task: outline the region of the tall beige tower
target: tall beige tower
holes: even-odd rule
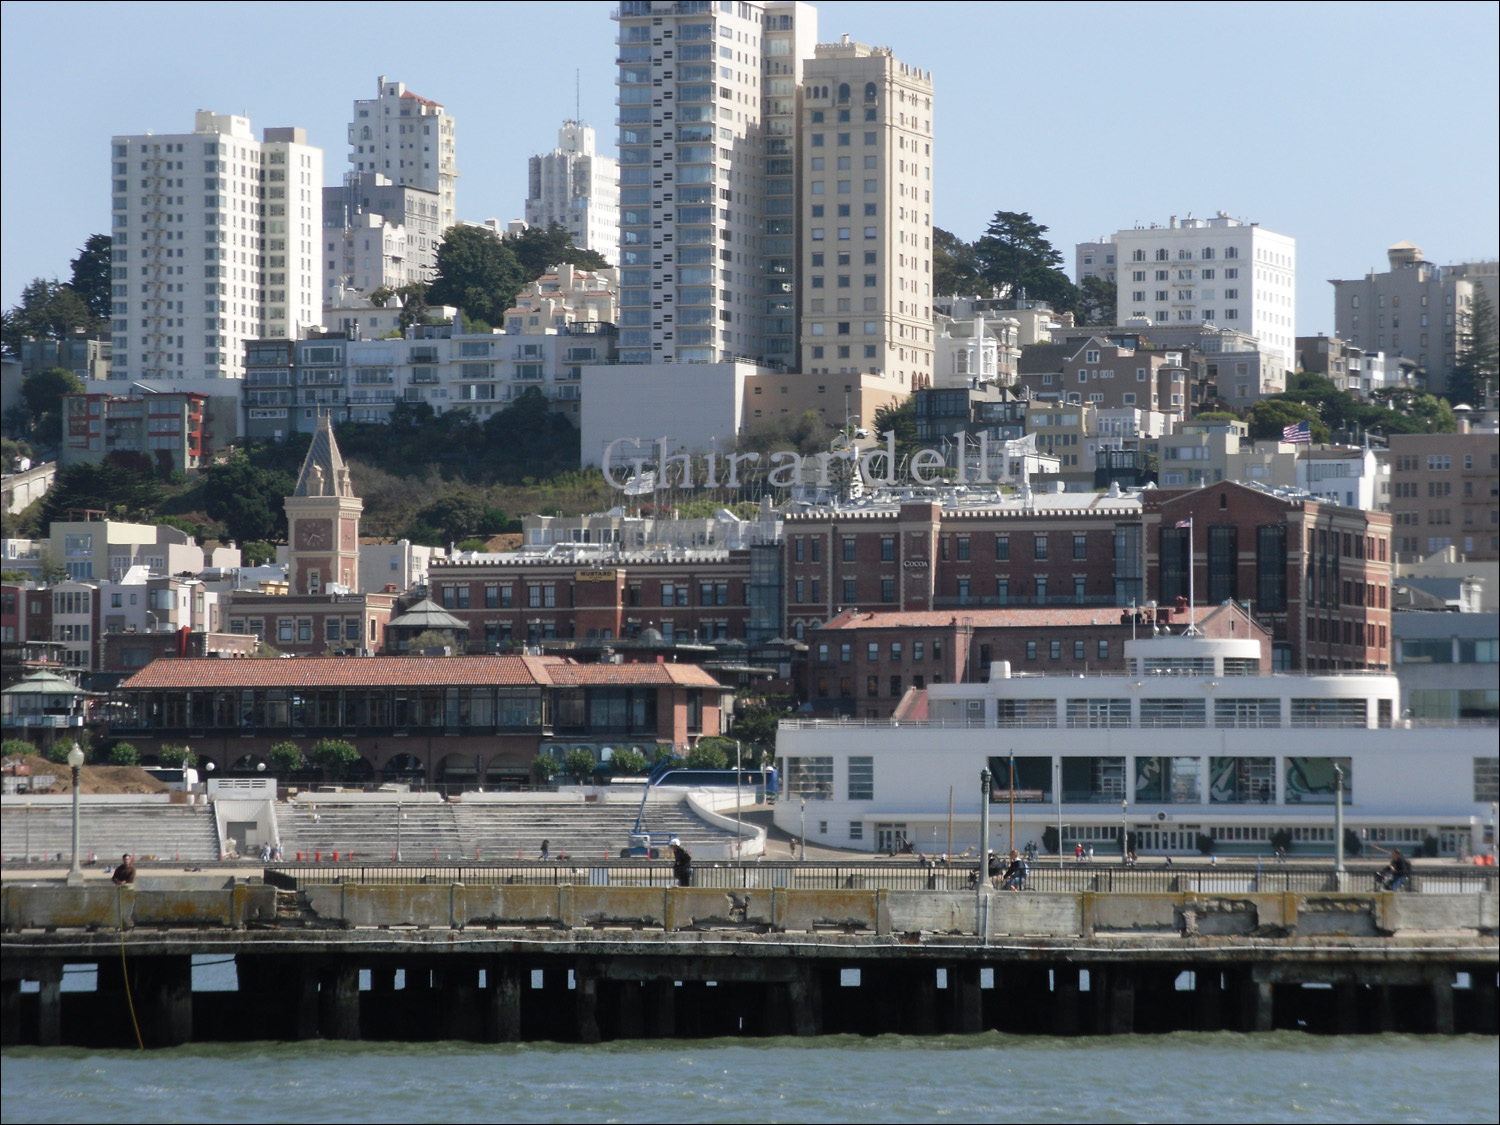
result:
[[[359,521],[363,502],[353,493],[351,479],[336,444],[329,416],[324,416],[315,432],[293,494],[285,499],[289,533],[289,583],[293,595],[315,595],[337,592],[358,592]]]
[[[907,392],[930,384],[933,370],[932,297],[933,130],[931,73],[900,63],[889,48],[873,48],[844,38],[839,43],[818,45],[804,68],[800,139],[801,278],[800,329],[801,370],[809,375],[879,373]]]

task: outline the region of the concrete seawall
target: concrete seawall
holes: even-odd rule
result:
[[[1497,897],[1492,894],[1128,894],[625,887],[588,885],[320,884],[293,891],[238,882],[219,887],[4,886],[0,911],[5,1043],[133,1045],[135,1029],[123,1013],[137,1011],[142,1041],[152,1046],[199,1040],[338,1038],[596,1041],[603,1038],[1005,1030],[1036,1035],[1199,1029],[1452,1032],[1497,1030]],[[192,957],[234,958],[238,990],[207,993],[192,990]],[[93,992],[62,991],[63,968],[94,967]]]

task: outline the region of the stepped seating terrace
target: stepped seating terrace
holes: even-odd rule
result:
[[[336,851],[342,856],[352,853],[356,858],[389,859],[397,845],[397,806],[395,800],[384,802],[343,803],[320,800],[315,804],[276,805],[275,810],[283,855],[290,860],[299,852],[308,857],[321,852],[326,858]],[[460,859],[473,856],[472,847],[467,848],[455,822],[453,806],[442,802],[413,803],[401,805],[400,847],[404,858]]]
[[[127,851],[140,860],[215,862],[220,859],[220,844],[213,808],[203,805],[172,805],[160,803],[122,804],[92,804],[86,801],[80,805],[80,854],[115,863]],[[0,848],[6,863],[24,862],[28,854],[33,861],[69,861],[72,848],[72,811],[68,804],[32,805],[9,801],[0,810]]]
[[[537,803],[458,802],[453,806],[468,857],[478,852],[485,859],[537,858],[542,840],[548,840],[551,857],[615,857],[628,845],[640,806],[633,802],[594,804],[561,801]],[[690,851],[696,844],[721,844],[731,842],[735,836],[697,817],[683,801],[652,801],[647,804],[642,827],[653,834],[678,834]]]

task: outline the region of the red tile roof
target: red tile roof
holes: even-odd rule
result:
[[[605,686],[670,685],[694,687],[719,687],[718,680],[699,666],[650,662],[630,664],[564,664],[547,669],[551,683],[561,686]]]
[[[410,657],[262,659],[176,658],[157,659],[119,685],[122,691],[197,688],[207,690],[373,687],[518,686],[588,686],[675,685],[701,687],[718,687],[717,680],[698,666],[661,664],[579,665],[554,656],[459,656],[451,657]]]
[[[1119,625],[1123,608],[1110,606],[1082,607],[1065,607],[965,608],[925,611],[903,611],[881,612],[849,611],[831,619],[820,628],[827,630],[848,630],[888,628],[929,628],[962,625],[976,628],[1029,627],[1033,628],[1099,625]]]

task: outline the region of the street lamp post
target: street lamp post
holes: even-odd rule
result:
[[[804,863],[806,859],[806,819],[805,815],[806,805],[806,799],[805,794],[799,798],[800,812],[800,837],[801,841],[800,854],[800,858]]]
[[[1127,807],[1127,798],[1122,796],[1121,804],[1122,826],[1121,842],[1122,854],[1122,866],[1126,866],[1128,862],[1128,830]]]
[[[1334,769],[1335,821],[1335,863],[1336,889],[1343,890],[1345,866],[1344,843],[1343,808],[1344,776],[1342,768],[1336,765]]]
[[[736,860],[742,859],[741,791],[741,742],[736,739],[736,843],[735,856]]]
[[[1015,852],[1015,789],[1016,785],[1015,768],[1015,756],[1012,748],[1009,757],[1009,771],[1010,775],[1009,782],[1010,789],[1009,798],[1009,852]]]
[[[980,772],[981,798],[980,823],[980,852],[979,859],[981,880],[988,876],[988,870],[990,831],[990,806],[992,786],[992,773],[986,766]]]
[[[80,797],[79,793],[81,770],[85,756],[78,742],[74,741],[67,757],[67,762],[71,769],[72,789],[72,850],[71,865],[67,877],[67,885],[81,885],[84,880],[80,865]]]
[[[404,818],[402,804],[399,800],[397,806],[396,839],[395,858],[398,863],[402,861],[401,836],[402,821]]]

